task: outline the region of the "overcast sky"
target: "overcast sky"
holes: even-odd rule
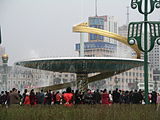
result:
[[[79,43],[79,33],[72,33],[72,26],[82,22],[86,22],[88,17],[95,15],[95,7],[94,0],[0,0],[0,24],[2,28],[2,38],[3,36],[2,46],[5,46],[6,52],[9,56],[9,61],[10,65],[17,61],[30,58],[46,57],[53,56],[74,56],[77,54],[74,50],[75,43]],[[98,15],[105,15],[114,16],[119,25],[122,25],[126,23],[126,8],[130,3],[131,0],[98,0]],[[140,16],[137,10],[130,10],[130,21],[143,20]],[[160,20],[160,10],[156,10],[150,18],[156,20]]]

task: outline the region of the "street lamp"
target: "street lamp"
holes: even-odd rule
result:
[[[135,83],[135,90],[138,90],[138,78],[136,78]]]
[[[5,86],[5,90],[7,91],[7,66],[8,60],[8,56],[9,55],[6,54],[2,55],[3,69],[3,71],[2,80]]]
[[[119,82],[117,78],[117,77],[114,78],[115,86],[114,85],[115,89],[118,88],[118,82]]]
[[[144,51],[144,75],[145,93],[145,101],[147,105],[148,103],[148,52],[150,52],[154,47],[155,41],[157,41],[157,44],[160,45],[160,22],[158,21],[159,22],[152,21],[148,21],[148,15],[152,13],[153,12],[155,8],[160,8],[160,0],[149,0],[150,2],[150,11],[148,8],[149,4],[148,0],[131,0],[131,8],[135,9],[138,8],[138,11],[142,14],[144,15],[144,21],[140,22],[132,22],[129,24],[128,31],[128,43],[131,45],[135,44],[137,42],[138,47],[143,53]],[[142,41],[142,32],[144,32],[144,40]],[[142,48],[142,42],[144,43],[144,46]],[[144,11],[142,9],[143,7],[141,6],[144,6]],[[148,43],[150,43],[150,45],[148,48]],[[143,4],[144,2],[144,5]]]

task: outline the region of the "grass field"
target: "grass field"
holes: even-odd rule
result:
[[[113,105],[109,106],[105,105],[83,105],[75,106],[67,108],[61,105],[57,106],[53,105],[54,106],[36,106],[32,107],[28,106],[12,106],[6,109],[7,108],[4,108],[0,107],[0,120],[160,120],[160,110],[156,111],[156,106],[154,105]]]

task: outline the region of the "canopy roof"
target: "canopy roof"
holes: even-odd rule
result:
[[[22,61],[21,61],[14,64],[19,65],[26,67],[37,69],[52,71],[57,72],[64,72],[81,74],[85,73],[90,73],[101,72],[99,73],[105,72],[109,72],[124,71],[135,67],[142,66],[143,64],[143,60],[137,59],[122,58],[104,57],[62,57],[60,58],[50,58],[34,59]]]
[[[104,57],[62,57],[60,58],[50,58],[34,59],[22,61],[16,63],[14,64],[18,65],[31,68],[45,70],[57,72],[64,72],[80,74],[97,73],[95,72],[99,73],[95,75],[90,77],[85,78],[84,80],[86,80],[90,83],[95,81],[100,80],[111,77],[115,75],[126,71],[133,68],[138,67],[143,65],[143,60],[137,59],[122,58]],[[46,86],[38,88],[36,89],[38,90],[43,89],[47,91],[48,90],[55,90],[62,89],[67,87],[72,86],[76,84],[76,81],[72,81],[72,82],[65,83],[52,85],[50,86]]]

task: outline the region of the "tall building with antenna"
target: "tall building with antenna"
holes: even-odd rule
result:
[[[109,32],[118,33],[118,25],[116,20],[115,22],[114,16],[107,16],[109,15],[99,16],[98,13],[98,2],[99,1],[95,0],[95,16],[91,17],[88,18],[89,27],[92,27],[101,29],[109,31]],[[89,34],[89,40],[90,42],[95,41],[101,41],[108,42],[113,44],[117,44],[117,41],[111,38],[104,37],[99,35],[93,34]]]
[[[117,41],[113,39],[105,37],[100,35],[94,34],[88,34],[88,42],[85,42],[84,45],[84,56],[89,56],[89,57],[93,56],[98,57],[115,57],[117,54]],[[97,0],[95,0],[95,16],[89,17],[88,16],[88,21],[89,27],[91,27],[106,30],[110,32],[117,33],[118,33],[118,26],[116,21],[115,21],[113,16],[108,16],[106,15],[102,16],[98,16],[98,12],[97,5],[98,7]],[[76,52],[77,50],[80,54],[80,44],[76,44]]]
[[[85,42],[84,45],[84,56],[93,57],[113,57],[117,56],[117,41],[113,39],[105,37],[100,35],[94,34],[88,34],[88,42]],[[88,20],[89,27],[92,27],[105,30],[116,33],[118,32],[117,22],[113,21],[112,22],[113,18],[114,17],[110,17],[106,15],[104,16],[97,16],[89,17]],[[77,50],[80,54],[80,44],[76,44],[76,52]]]

